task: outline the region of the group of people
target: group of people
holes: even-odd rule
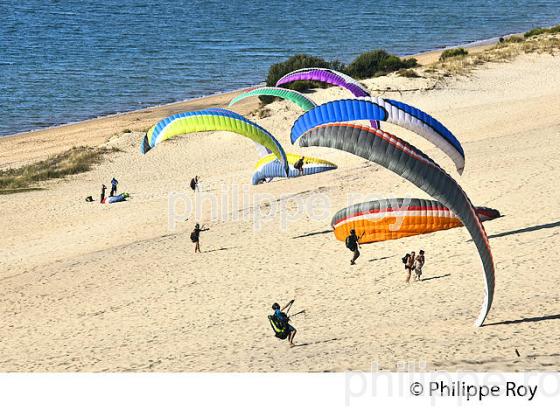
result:
[[[406,273],[407,271],[406,283],[409,283],[414,271],[414,277],[416,281],[420,281],[422,274],[422,270],[425,263],[425,255],[424,250],[420,250],[417,256],[413,250],[411,253],[407,253],[403,258],[403,264],[404,262]]]
[[[190,237],[191,240],[195,245],[194,253],[201,253],[200,244],[200,233],[209,230],[209,228],[202,226],[198,223],[196,223],[193,231],[191,232]],[[190,187],[194,193],[200,190],[199,185],[199,178],[200,177],[196,176],[190,180]]]
[[[414,277],[416,281],[421,281],[422,271],[425,261],[425,254],[424,250],[420,250],[417,256],[415,251],[408,253],[402,258],[407,274],[406,282],[409,283],[414,271]],[[354,266],[360,255],[360,246],[359,242],[364,233],[360,236],[357,235],[355,230],[351,228],[350,235],[345,239],[346,246],[353,254],[350,264]]]
[[[111,181],[111,188],[109,197],[110,196],[115,196],[117,193],[118,185],[118,181],[113,177]],[[102,184],[100,199],[100,203],[104,203],[106,195],[106,192],[107,188],[105,184]]]
[[[111,188],[109,197],[116,196],[117,194],[118,185],[118,181],[113,177],[111,181]],[[100,203],[105,203],[107,186],[104,184],[102,184],[100,198]],[[85,199],[86,202],[94,202],[94,200],[92,196],[87,196]]]

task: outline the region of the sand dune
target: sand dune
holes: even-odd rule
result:
[[[428,153],[456,177],[475,204],[498,208],[505,217],[486,223],[496,263],[496,290],[494,304],[484,328],[472,327],[483,299],[482,271],[476,250],[464,228],[365,246],[357,266],[349,266],[350,252],[327,231],[332,214],[348,204],[349,194],[426,197],[422,192],[393,174],[356,157],[338,151],[289,145],[289,128],[300,112],[284,101],[271,104],[272,116],[257,121],[280,139],[287,151],[308,153],[337,163],[338,171],[247,188],[250,196],[267,196],[262,203],[237,203],[220,208],[225,220],[214,220],[207,202],[199,215],[168,229],[168,192],[192,196],[186,182],[196,174],[201,175],[203,194],[219,198],[232,189],[242,192],[257,159],[252,142],[226,133],[200,134],[167,142],[143,157],[138,152],[140,133],[107,139],[127,126],[110,120],[95,132],[95,141],[123,149],[88,173],[45,184],[46,190],[0,196],[3,223],[0,228],[0,277],[1,285],[0,371],[327,371],[368,370],[376,360],[382,370],[402,370],[404,362],[424,366],[426,370],[521,370],[559,370],[560,303],[559,282],[560,215],[557,182],[560,172],[557,145],[560,133],[560,57],[524,54],[510,63],[488,64],[468,78],[449,79],[444,88],[388,95],[415,105],[441,119],[461,139],[467,158],[464,176],[456,176],[449,158],[421,139],[394,127],[386,126]],[[39,151],[25,135],[1,142],[0,164],[7,166],[29,162],[56,149],[57,144],[77,144],[88,139],[88,123],[68,126],[68,136]],[[274,338],[266,318],[274,301],[284,302],[296,297],[295,310],[306,309],[307,314],[295,318],[297,349]],[[97,195],[101,182],[107,183],[115,175],[132,200],[111,206],[84,203],[85,195]],[[426,250],[425,281],[406,286],[400,257],[410,249]],[[282,227],[280,205],[291,209],[308,203],[318,193],[329,200],[319,219],[305,213]],[[365,81],[370,88],[419,88],[431,80],[388,77]],[[211,227],[202,234],[202,254],[194,255],[189,235],[195,220]],[[320,102],[347,95],[340,89],[316,90],[310,97]],[[255,101],[240,109],[247,113],[256,106]],[[264,216],[271,208],[277,211],[273,219]],[[255,229],[255,218],[260,215],[261,229]],[[48,139],[48,130],[35,136]]]

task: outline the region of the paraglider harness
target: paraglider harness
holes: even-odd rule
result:
[[[411,256],[408,252],[402,259],[403,264],[405,264],[406,266],[409,257]]]
[[[295,300],[292,300],[288,303],[286,313],[282,312],[279,318],[276,314],[268,316],[269,321],[274,332],[276,337],[283,340],[289,336],[291,332],[289,323],[290,319],[288,315],[289,311]],[[305,309],[292,315],[293,317],[302,313],[305,313]]]
[[[358,247],[359,241],[365,234],[365,232],[364,232],[357,238],[356,242],[354,242],[350,241],[350,235],[346,237],[345,242],[346,246],[349,250],[353,252],[356,251],[357,247]]]
[[[200,228],[196,228],[191,232],[190,237],[191,241],[194,243],[198,242],[199,241],[200,233],[201,232],[208,230],[203,224]]]

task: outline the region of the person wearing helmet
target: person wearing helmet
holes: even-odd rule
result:
[[[287,309],[293,304],[293,300],[286,305],[282,309],[278,303],[273,303],[272,308],[274,311],[274,317],[276,322],[283,327],[284,331],[288,334],[287,338],[290,344],[290,347],[294,347],[295,345],[293,341],[297,331],[293,326],[289,324],[289,319],[288,315],[284,311]]]

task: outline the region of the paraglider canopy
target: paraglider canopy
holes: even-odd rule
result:
[[[168,139],[181,135],[198,132],[215,131],[227,131],[247,137],[262,146],[277,157],[281,162],[286,176],[289,169],[287,159],[284,150],[279,142],[266,130],[260,126],[244,117],[232,111],[219,108],[218,108],[176,114],[159,121],[155,126],[151,128],[143,139],[141,146],[141,152],[145,153],[152,149],[160,143]]]

